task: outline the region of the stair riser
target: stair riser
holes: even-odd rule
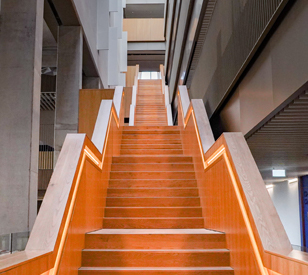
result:
[[[114,198],[129,197],[135,198],[142,197],[151,198],[156,197],[154,198],[163,197],[198,197],[198,189],[177,189],[173,188],[167,189],[145,189],[147,188],[141,189],[132,189],[128,188],[130,189],[108,189],[107,194],[108,197],[116,197]]]
[[[105,234],[86,234],[86,238],[85,247],[87,249],[224,249],[226,244],[225,243],[225,234]]]
[[[136,113],[139,112],[144,114],[148,112],[154,113],[157,112],[159,113],[164,112],[166,113],[166,108],[163,104],[163,106],[149,106],[145,107],[143,106],[138,106],[137,104],[136,109]]]
[[[165,163],[167,164],[112,164],[111,171],[128,171],[132,172],[137,171],[159,171],[180,172],[194,172],[194,168],[193,164],[171,164]]]
[[[115,275],[123,274],[128,275],[138,275],[142,274],[147,275],[234,275],[234,271],[228,270],[157,270],[159,271],[151,270],[137,270],[133,271],[127,270],[115,270],[101,271],[97,270],[91,271],[88,270],[86,271],[82,270],[84,271],[79,271],[79,275]]]
[[[126,218],[128,219],[122,218],[104,218],[103,224],[103,228],[110,229],[149,229],[179,229],[200,228],[204,228],[204,222],[202,218],[196,218],[184,219],[186,218],[178,219],[174,219],[168,218],[162,219],[156,218],[150,219],[152,218],[136,218],[132,219]]]
[[[124,129],[123,134],[151,134],[155,135],[160,134],[180,134],[180,131],[176,130],[125,130]]]
[[[126,145],[137,144],[144,145],[153,144],[153,140],[143,139],[145,140],[132,139],[128,139],[126,140],[122,140],[122,145]],[[160,140],[156,139],[155,142],[155,144],[159,145],[161,144],[163,145],[168,144],[172,144],[181,145],[181,140]]]
[[[213,267],[218,266],[222,267],[230,265],[229,252],[181,252],[145,251],[83,251],[82,260],[82,266],[103,267],[162,267],[160,266],[169,267],[200,267],[209,266]]]
[[[153,131],[156,130],[167,130],[176,131],[174,130],[180,131],[181,128],[178,126],[167,126],[151,127],[145,127],[147,126],[143,127],[129,126],[124,126],[123,129],[123,131],[130,130],[128,131],[134,130],[132,131],[147,130]]]
[[[135,172],[121,172],[117,171],[115,172],[111,172],[110,175],[110,179],[195,179],[195,173],[193,172],[167,172],[169,171],[161,172],[139,172],[141,171]]]
[[[182,155],[183,153],[183,151],[179,149],[152,149],[154,150],[146,149],[121,149],[121,152],[119,152],[123,155],[137,155],[141,154],[146,155]]]
[[[106,208],[105,211],[105,217],[129,217],[127,218],[136,217],[202,217],[202,212],[201,208]]]
[[[175,165],[181,163],[192,163],[192,157],[182,156],[149,156],[151,157],[143,156],[121,156],[117,157],[113,157],[113,160],[112,160],[114,164],[119,163],[130,163],[130,164],[134,163],[138,164],[140,163],[142,164],[149,163],[153,164],[158,163],[172,163]]]
[[[174,139],[178,140],[180,139],[180,135],[178,134],[160,134],[156,135],[146,134],[123,134],[122,139],[143,139],[154,140],[158,139],[160,140],[164,140],[169,141],[167,140]]]
[[[106,206],[109,207],[178,207],[189,206],[196,207],[200,206],[200,197],[184,198],[180,197],[174,198],[132,198],[131,197],[125,198],[111,198],[107,197]]]
[[[197,184],[195,180],[142,180],[128,180],[124,179],[126,180],[110,180],[109,183],[109,188],[197,188]]]
[[[121,149],[182,149],[182,145],[162,144],[163,145],[155,144],[148,144],[144,145],[136,144],[130,144],[128,145],[121,145]]]

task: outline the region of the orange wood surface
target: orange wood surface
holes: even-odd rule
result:
[[[166,108],[164,102],[164,96],[162,92],[162,80],[138,80],[138,87],[136,104],[135,115],[135,126],[167,126],[167,115]],[[173,154],[173,152],[169,152],[165,150],[160,152],[163,154]],[[127,154],[124,151],[123,154]],[[126,152],[129,154],[129,151]],[[154,134],[158,134],[157,132]],[[151,135],[154,133],[150,133]]]
[[[126,87],[133,87],[134,85],[135,78],[136,74],[136,66],[127,66],[126,79]]]
[[[123,31],[127,31],[128,33],[128,42],[155,41],[165,41],[164,32],[164,19],[162,18],[127,18],[123,20]]]
[[[33,275],[48,274],[78,274],[78,269],[81,265],[81,251],[84,246],[86,232],[100,229],[103,224],[104,212],[107,190],[111,167],[112,157],[119,154],[123,123],[118,124],[115,110],[113,105],[108,134],[106,136],[106,145],[102,155],[86,135],[78,134],[68,135],[65,141],[52,177],[25,251],[0,258],[0,274],[29,274]],[[120,116],[123,116],[124,110],[122,103]]]
[[[184,120],[180,101],[178,97],[179,107],[178,120],[181,132],[184,153],[193,156],[202,209],[206,228],[225,232],[227,247],[231,253],[231,266],[236,274],[267,274],[271,275],[288,274],[308,274],[308,254],[300,251],[293,251],[270,198],[243,136],[239,133],[229,133],[222,135],[210,149],[204,154],[205,167],[198,139],[198,130],[191,106],[186,118]],[[222,145],[225,149],[225,153],[209,164],[205,162],[217,153]],[[257,255],[259,252],[262,268],[258,265]],[[241,209],[237,193],[242,201],[243,208]],[[234,188],[234,182],[238,186],[238,194]],[[247,212],[247,219],[242,214]],[[256,245],[252,244],[254,239]],[[233,174],[230,174],[230,168]],[[247,220],[249,225],[247,228]]]
[[[130,106],[132,102],[132,88],[130,87],[125,87],[123,88],[124,92],[124,116],[125,118],[129,118],[130,114]]]
[[[78,130],[79,133],[86,133],[91,140],[93,132],[100,105],[102,99],[113,99],[114,93],[114,89],[84,89],[79,91],[79,107]]]

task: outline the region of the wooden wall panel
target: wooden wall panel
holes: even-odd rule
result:
[[[84,89],[80,90],[79,97],[79,110],[78,133],[86,133],[91,140],[94,129],[96,120],[101,102],[101,100],[106,99],[113,99],[114,93],[114,89]]]
[[[226,244],[231,253],[231,267],[234,268],[236,275],[246,275],[259,274],[258,267],[255,261],[253,252],[247,231],[240,212],[237,203],[227,169],[223,160],[221,159],[214,164],[209,170],[205,171],[203,165],[199,145],[196,134],[193,118],[191,117],[188,122],[186,127],[182,134],[183,140],[183,147],[186,152],[193,156],[196,175],[204,220],[205,224],[205,228],[227,233],[226,234]]]
[[[228,172],[223,159],[219,159],[210,169],[204,170],[203,162],[197,137],[193,114],[190,115],[185,128],[184,126],[181,102],[178,98],[179,105],[178,124],[182,127],[181,134],[184,152],[193,156],[194,164],[203,214],[205,224],[205,228],[227,233],[226,234],[226,243],[231,255],[231,267],[234,268],[236,275],[245,275],[260,274],[256,263],[251,245],[245,225],[239,209],[236,204],[236,200]]]
[[[130,106],[132,102],[132,88],[130,87],[125,87],[124,90],[124,117],[129,117],[130,115]]]
[[[138,18],[135,19],[127,18],[123,20],[123,31],[127,31],[128,33],[128,42],[139,42],[144,41],[142,42],[153,41],[165,41],[164,32],[164,19],[162,18],[146,18],[142,19]]]
[[[308,274],[308,253],[293,250],[266,190],[260,174],[250,152],[246,142],[241,133],[224,133],[205,154],[200,149],[198,139],[198,130],[194,116],[194,110],[191,105],[184,121],[180,99],[179,106],[178,123],[181,129],[181,134],[184,152],[193,156],[196,175],[201,200],[202,210],[206,228],[226,233],[227,248],[231,251],[231,265],[234,269],[236,275],[261,274],[278,275],[282,274],[289,275],[301,275]],[[215,160],[208,162],[214,156]]]
[[[126,79],[126,87],[133,87],[134,85],[135,78],[136,72],[136,66],[127,66]]]

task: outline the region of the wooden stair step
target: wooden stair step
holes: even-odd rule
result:
[[[226,249],[195,249],[163,250],[127,249],[84,249],[82,252],[82,266],[103,267],[158,267],[162,266],[167,267],[201,267],[208,266],[212,267],[217,266],[221,267],[230,265],[230,252]]]
[[[153,140],[145,139],[122,139],[121,143],[122,145],[137,144],[141,144],[145,145],[149,144],[153,144]],[[155,144],[176,144],[181,145],[181,141],[180,139],[174,140],[168,140],[164,139],[160,140],[156,139],[155,142]]]
[[[181,155],[183,154],[183,150],[181,149],[121,149],[120,154],[123,155],[128,155],[133,154],[133,155],[137,154],[150,155]]]
[[[109,188],[150,188],[148,187],[155,188],[184,188],[182,187],[189,188],[197,188],[197,181],[195,180],[174,180],[176,179],[169,180],[171,179],[165,180],[157,180],[131,179],[129,180],[125,179],[117,179],[113,180],[109,180]]]
[[[164,105],[154,106],[155,105],[149,106],[146,108],[142,107],[144,106],[138,105],[136,107],[135,113],[138,114],[142,114],[146,115],[147,114],[166,114],[166,109]]]
[[[134,249],[215,249],[226,248],[226,241],[225,234],[204,229],[103,229],[86,234],[85,243],[85,249],[123,249],[127,248]]]
[[[180,137],[180,135],[178,134],[159,134],[155,135],[147,134],[123,134],[122,137],[122,139],[144,139],[153,140],[158,139],[162,140],[163,139],[167,140],[174,139],[178,140]]]
[[[145,164],[143,163],[128,163],[122,164],[112,163],[111,170],[112,171],[129,171],[133,172],[138,171],[159,171],[188,172],[194,172],[194,166],[191,162],[191,164],[181,164],[175,163],[177,164],[171,163],[158,163],[160,164],[150,163]]]
[[[105,210],[105,217],[161,217],[202,217],[202,211],[201,207],[107,207]]]
[[[140,217],[136,218],[107,218],[107,217],[103,219],[103,228],[125,229],[150,228],[148,229],[170,228],[176,229],[187,228],[204,228],[204,222],[203,218],[194,217],[190,218],[189,217],[181,218],[178,217],[174,218],[170,217],[166,218],[144,218]]]
[[[189,206],[200,206],[200,198],[198,197],[158,197],[151,198],[147,197],[122,197],[124,198],[107,197],[106,200],[106,207],[128,207],[132,206],[143,207],[175,207],[180,206],[178,207]]]
[[[135,130],[133,131],[146,130],[165,130],[176,131],[180,131],[180,127],[176,126],[165,126],[149,127],[145,126],[141,127],[135,126],[124,126],[123,129],[123,131],[130,130],[128,131]]]
[[[144,144],[126,144],[128,145],[122,144],[121,147],[121,149],[182,149],[182,145],[180,144]]]
[[[160,163],[169,163],[173,164],[186,163],[191,164],[193,160],[191,156],[184,156],[186,155],[178,156],[167,155],[155,156],[145,156],[135,155],[131,155],[129,156],[121,156],[113,157],[112,160],[114,164],[121,163],[130,163],[130,164],[134,163],[138,164],[139,163],[143,164],[148,163],[153,163],[151,164]]]
[[[176,171],[178,172],[170,171],[137,171],[139,172],[131,171],[111,171],[110,175],[110,179],[195,179],[195,172],[182,172]]]
[[[167,119],[165,115],[160,117],[158,116],[154,116],[156,117],[150,116],[149,117],[145,116],[140,117],[136,116],[135,122],[150,122],[148,123],[153,122],[164,123],[168,120]]]
[[[110,197],[147,197],[151,198],[156,197],[198,197],[198,188],[113,188],[108,188],[107,191],[107,196]]]
[[[138,275],[142,274],[149,275],[178,275],[176,274],[183,275],[234,275],[234,270],[229,267],[195,267],[179,268],[181,267],[173,268],[162,267],[152,268],[154,267],[148,268],[137,268],[135,267],[131,268],[127,267],[123,268],[115,267],[117,268],[105,267],[107,268],[101,267],[83,267],[79,269],[79,275],[98,275],[102,274],[111,275],[121,274],[130,275]]]

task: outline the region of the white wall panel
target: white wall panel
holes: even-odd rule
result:
[[[97,49],[100,50],[105,50],[109,48],[109,0],[98,0],[97,13]]]

